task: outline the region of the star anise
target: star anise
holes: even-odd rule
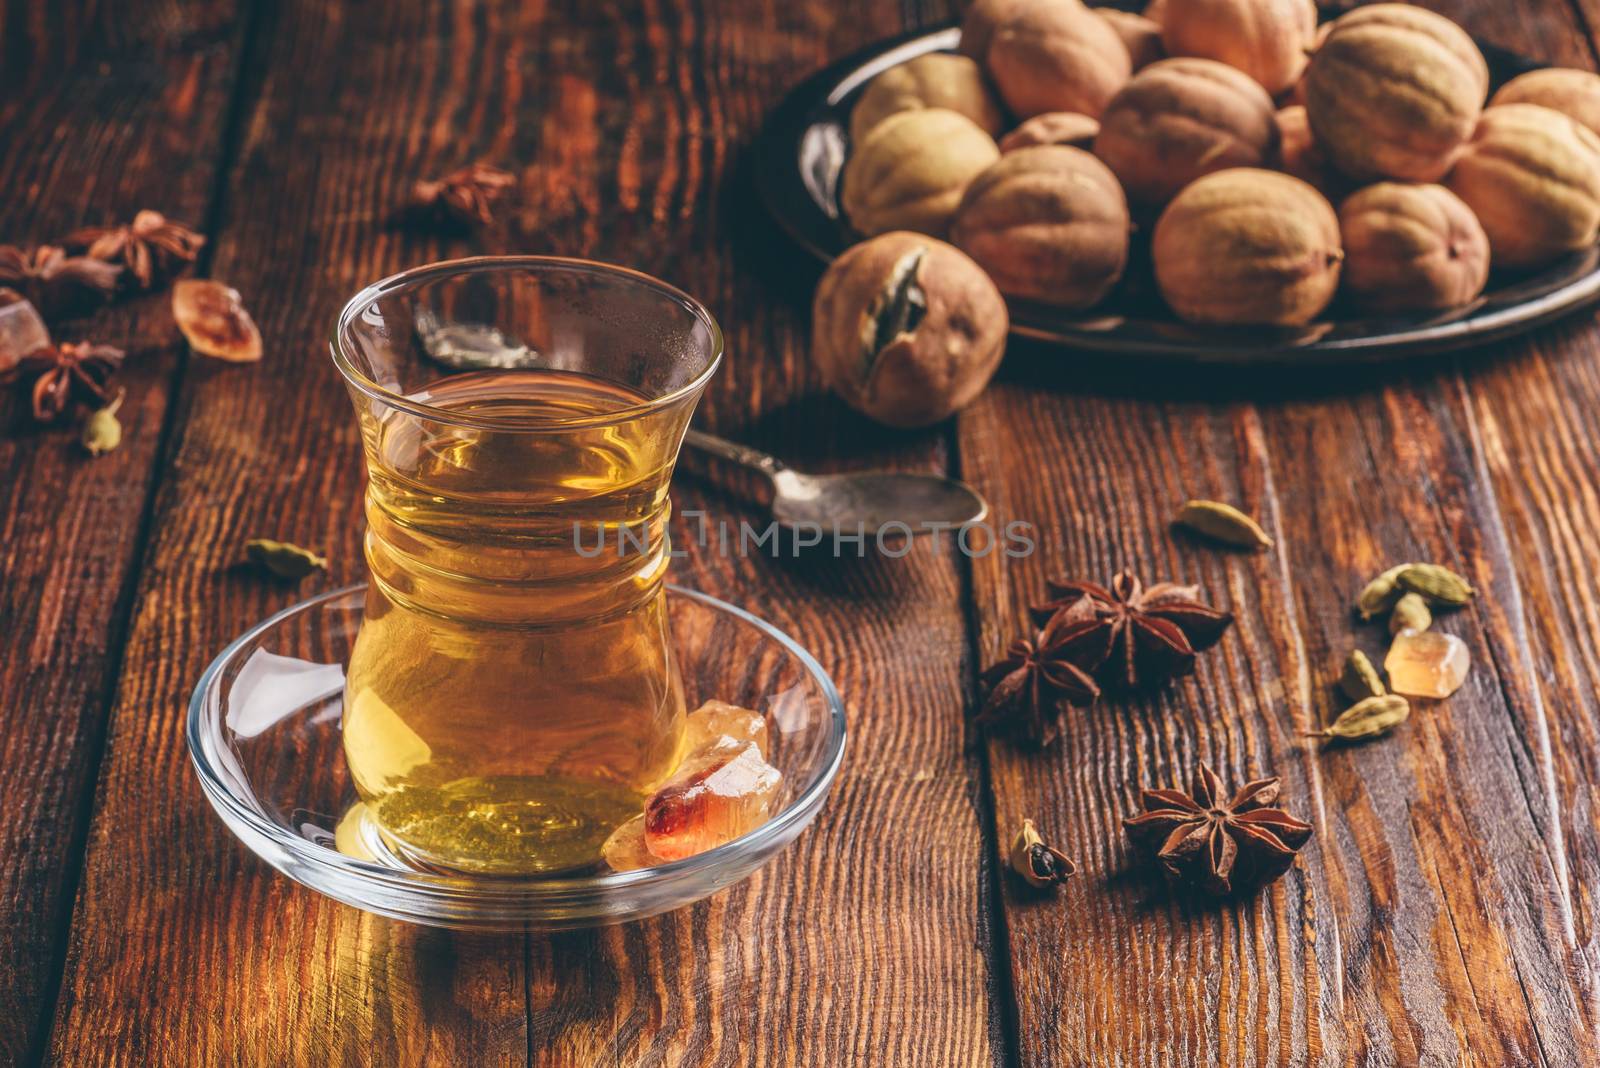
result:
[[[75,399],[98,408],[109,404],[112,398],[105,386],[124,359],[124,352],[114,347],[89,343],[64,343],[45,346],[25,356],[0,377],[0,385],[31,378],[32,413],[37,422],[48,423],[59,417]]]
[[[1193,672],[1196,653],[1216,644],[1233,621],[1233,615],[1199,602],[1200,587],[1161,583],[1146,588],[1136,576],[1125,572],[1116,575],[1109,589],[1090,582],[1059,579],[1047,583],[1054,599],[1031,609],[1052,641],[1069,643],[1076,663],[1105,683],[1130,689],[1155,685]]]
[[[1190,795],[1173,789],[1146,789],[1142,791],[1143,814],[1124,819],[1124,827],[1137,844],[1152,851],[1168,878],[1220,896],[1270,883],[1282,875],[1314,831],[1312,826],[1273,806],[1280,794],[1280,777],[1252,780],[1225,801],[1221,780],[1208,766],[1201,765]]]
[[[1036,639],[1020,638],[1009,646],[1003,659],[985,670],[981,679],[990,690],[976,720],[981,724],[1009,723],[1019,729],[1036,744],[1042,747],[1050,745],[1059,734],[1059,720],[1068,705],[1085,706],[1092,704],[1101,692],[1092,677],[1070,659],[1070,648],[1061,642],[1050,643],[1041,635]]]
[[[41,245],[29,251],[16,246],[0,245],[0,284],[17,290],[39,309],[46,319],[78,311],[109,298],[116,290],[121,271],[120,267],[87,257],[69,256],[58,246]]]
[[[204,236],[168,219],[160,213],[150,210],[140,210],[129,225],[83,228],[67,236],[63,242],[69,249],[82,250],[86,257],[110,263],[121,263],[140,290],[149,290],[160,280],[181,269],[181,265],[194,262],[205,241]]]
[[[515,184],[515,175],[480,162],[460,169],[434,181],[422,180],[414,184],[405,212],[410,218],[422,221],[470,226],[474,224],[489,225],[493,222],[492,207],[508,188]]]

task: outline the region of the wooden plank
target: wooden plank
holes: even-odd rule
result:
[[[1594,414],[1600,401],[1600,330],[1591,312],[1536,337],[1511,361],[1485,361],[1470,368],[1461,403],[1468,407],[1479,453],[1493,486],[1509,555],[1513,559],[1528,636],[1522,653],[1534,699],[1543,705],[1547,736],[1532,738],[1549,746],[1553,807],[1546,831],[1563,885],[1563,903],[1572,916],[1571,938],[1584,954],[1573,979],[1580,999],[1591,1007],[1600,996],[1600,961],[1594,917],[1600,905],[1600,807],[1596,803],[1596,741],[1600,736],[1600,608],[1595,597],[1600,558],[1596,476],[1600,461]],[[1600,55],[1600,9],[1580,0],[1576,40],[1556,19],[1542,19],[1518,30],[1518,37],[1559,64],[1593,70]]]
[[[128,362],[116,382],[126,388],[123,447],[96,460],[82,453],[73,427],[34,428],[21,389],[0,397],[0,617],[6,654],[0,664],[0,877],[0,1064],[29,1063],[41,1047],[60,970],[93,784],[130,607],[133,577],[179,356],[164,297],[153,295],[56,327],[61,340],[90,338],[127,349]],[[231,3],[192,4],[179,16],[165,3],[129,3],[90,21],[77,6],[13,2],[0,15],[0,48],[8,90],[0,99],[0,240],[21,245],[58,239],[79,226],[103,224],[151,207],[198,227],[211,202],[238,46]],[[96,53],[94,66],[76,58],[90,44]]]
[[[1529,672],[1530,688],[1543,709],[1547,739],[1532,738],[1549,745],[1554,803],[1546,832],[1572,922],[1571,939],[1586,951],[1585,965],[1573,975],[1586,1002],[1594,1003],[1600,978],[1595,945],[1600,889],[1600,806],[1596,802],[1596,755],[1600,748],[1600,607],[1595,596],[1600,550],[1595,474],[1600,467],[1592,414],[1600,400],[1600,350],[1592,317],[1553,331],[1508,362],[1480,368],[1470,379],[1470,409],[1479,453],[1491,479],[1526,621],[1523,669]]]
[[[1592,971],[1576,938],[1564,843],[1554,829],[1545,717],[1524,651],[1529,638],[1497,514],[1450,376],[1339,400],[1212,405],[1050,397],[1002,388],[965,421],[964,438],[1009,430],[1027,444],[1004,464],[979,450],[964,463],[1003,514],[1038,522],[1046,552],[1004,575],[980,562],[975,578],[988,658],[1022,627],[1021,607],[1052,571],[1099,577],[1131,565],[1153,580],[1199,581],[1240,617],[1234,632],[1192,680],[1150,700],[1114,700],[1073,719],[1059,750],[1035,755],[1002,741],[991,743],[999,834],[1031,815],[1085,864],[1085,877],[1054,902],[1007,887],[1008,932],[1027,1064],[1160,1063],[1168,1050],[1195,1064],[1454,1063],[1470,1051],[1501,1050],[1505,1063],[1563,1063],[1593,1037],[1586,999],[1573,980]],[[1381,635],[1351,625],[1348,597],[1389,560],[1443,559],[1465,570],[1485,591],[1482,605],[1439,624],[1467,639],[1478,667],[1466,688],[1383,743],[1321,754],[1297,735],[1332,716],[1337,664],[1352,643],[1380,653]],[[1226,778],[1282,773],[1293,808],[1320,828],[1298,869],[1256,901],[1213,907],[1170,898],[1137,870],[1118,823],[1136,804],[1139,783],[1169,784],[1202,760],[1227,769]],[[1166,533],[1165,519],[1190,494],[1241,501],[1266,519],[1279,547],[1261,558],[1228,557]],[[1021,469],[1054,472],[1041,483],[1008,475]]]
[[[1564,864],[1564,896],[1573,918],[1572,940],[1585,952],[1584,966],[1573,976],[1581,998],[1591,1006],[1600,995],[1600,963],[1595,918],[1600,909],[1600,807],[1596,800],[1596,753],[1600,751],[1600,613],[1595,575],[1600,574],[1600,505],[1596,497],[1600,460],[1594,413],[1600,410],[1600,337],[1594,314],[1584,314],[1533,339],[1512,358],[1470,366],[1462,404],[1469,407],[1479,453],[1491,479],[1529,633],[1526,660],[1533,692],[1545,710],[1555,803],[1546,838],[1558,844],[1552,855]],[[1559,64],[1593,70],[1600,55],[1600,8],[1590,0],[1576,0],[1578,41],[1573,39],[1564,20],[1547,15],[1507,40],[1525,41]]]
[[[1596,877],[1600,861],[1600,817],[1592,803],[1597,779],[1593,761],[1597,711],[1594,661],[1574,652],[1594,646],[1593,605],[1568,593],[1594,589],[1594,542],[1553,546],[1548,532],[1584,528],[1594,515],[1593,495],[1531,491],[1534,472],[1549,473],[1551,456],[1564,457],[1568,480],[1593,471],[1600,446],[1593,434],[1596,319],[1590,311],[1499,352],[1463,358],[1458,382],[1441,387],[1440,415],[1405,412],[1456,430],[1473,470],[1473,506],[1458,537],[1465,543],[1480,535],[1494,557],[1505,557],[1515,566],[1512,577],[1495,576],[1490,659],[1521,749],[1509,753],[1516,777],[1508,798],[1523,799],[1541,840],[1526,862],[1539,873],[1530,879],[1513,864],[1497,865],[1501,882],[1525,940],[1545,937],[1566,965],[1567,990],[1531,969],[1519,978],[1548,1064],[1592,1056],[1597,1026],[1596,989],[1600,974],[1593,933]],[[1435,6],[1483,38],[1553,64],[1594,69],[1596,54],[1591,20],[1587,25],[1562,3],[1525,7],[1463,2]],[[1414,426],[1403,427],[1409,471],[1399,479],[1429,486]],[[1470,495],[1439,478],[1431,488],[1449,519],[1460,522],[1448,504]],[[1570,438],[1572,427],[1588,427],[1587,439]]]
[[[463,147],[486,135],[447,92],[481,68],[459,62],[457,27],[436,24],[417,9],[386,5],[355,20],[334,4],[276,10],[259,29],[243,62],[250,93],[238,158],[229,176],[211,273],[240,289],[262,329],[268,356],[256,366],[197,365],[181,386],[171,474],[161,483],[109,736],[54,1032],[53,1058],[67,1064],[447,1063],[524,1061],[524,949],[519,939],[466,941],[368,917],[286,883],[229,838],[201,796],[181,740],[187,694],[210,657],[248,624],[321,587],[351,581],[359,574],[360,476],[353,413],[321,346],[343,297],[371,278],[449,251],[431,238],[402,238],[383,229],[382,219],[413,177],[451,169]],[[292,590],[234,570],[243,540],[264,534],[327,549],[334,573]]]
[[[1007,880],[1005,911],[1022,1064],[1580,1064],[1595,1044],[1591,913],[1595,835],[1586,799],[1576,827],[1564,809],[1594,791],[1592,637],[1580,607],[1553,621],[1538,612],[1591,562],[1565,532],[1583,523],[1592,501],[1558,493],[1593,467],[1594,444],[1570,429],[1583,424],[1584,393],[1561,394],[1528,352],[1562,348],[1562,387],[1591,379],[1592,320],[1512,347],[1517,356],[1502,363],[1300,375],[1208,374],[1095,371],[1049,352],[1013,353],[1006,382],[961,420],[962,465],[1005,515],[1039,524],[1043,552],[1016,568],[981,560],[973,577],[986,661],[1025,625],[1024,607],[1052,572],[1104,579],[1119,567],[1203,585],[1240,620],[1194,677],[1155,697],[1114,701],[1072,718],[1059,749],[1041,755],[990,742],[998,836],[1031,815],[1084,865],[1084,875],[1052,901]],[[1477,665],[1466,687],[1445,704],[1423,707],[1392,740],[1320,754],[1299,735],[1336,711],[1330,686],[1346,648],[1383,649],[1383,634],[1354,626],[1348,601],[1364,580],[1391,561],[1436,558],[1468,572],[1485,592],[1473,608],[1438,624],[1467,640]],[[1171,896],[1134,861],[1120,826],[1142,783],[1171,784],[1205,759],[1231,779],[1282,773],[1290,806],[1319,828],[1294,870],[1254,901],[1216,905]],[[1259,558],[1220,553],[1166,531],[1171,512],[1190,495],[1236,500],[1264,519],[1278,546]],[[1491,40],[1573,63],[1582,44],[1564,5],[1542,4],[1533,12],[1459,3],[1444,9]],[[1499,509],[1505,484],[1526,482],[1553,450],[1565,463],[1512,520],[1562,532],[1567,564],[1553,573],[1544,551],[1531,553]],[[1509,462],[1507,440],[1541,410],[1564,418],[1526,441],[1523,465]],[[1546,681],[1555,673],[1562,696],[1589,695],[1581,716],[1554,715]],[[1517,421],[1489,424],[1478,391],[1486,377]]]
[[[467,940],[370,919],[297,888],[245,855],[206,810],[177,741],[184,699],[203,666],[228,637],[294,598],[359,576],[360,476],[354,421],[320,346],[328,320],[358,284],[405,265],[471,248],[386,232],[379,221],[412,179],[480,156],[524,165],[515,249],[608,257],[656,272],[707,299],[726,325],[731,355],[705,402],[707,424],[780,448],[797,461],[941,465],[938,434],[896,439],[869,430],[832,401],[816,404],[802,344],[809,286],[772,254],[792,255],[732,175],[741,145],[782,90],[829,56],[897,28],[889,11],[847,22],[820,5],[757,3],[528,6],[510,1],[435,16],[416,3],[384,5],[352,20],[337,5],[287,4],[269,23],[249,61],[261,85],[230,192],[214,271],[243,290],[268,338],[269,357],[257,368],[209,368],[185,381],[173,476],[162,486],[110,739],[54,1040],[53,1055],[64,1064],[451,1063],[995,1063],[997,1015],[980,912],[987,881],[974,756],[962,747],[966,640],[958,569],[929,546],[891,565],[727,559],[705,552],[679,564],[678,579],[748,605],[804,639],[834,672],[852,707],[852,756],[819,823],[767,871],[705,904],[640,925],[557,938]],[[291,593],[227,571],[241,539],[265,532],[329,550],[334,572]],[[676,494],[680,510],[702,505],[737,522],[738,506],[687,480]]]

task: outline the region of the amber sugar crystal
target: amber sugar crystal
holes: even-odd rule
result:
[[[607,865],[615,871],[630,871],[654,866],[663,862],[649,851],[645,843],[644,830],[644,817],[641,813],[618,827],[605,842],[602,853]]]
[[[52,341],[47,326],[34,306],[14,290],[0,287],[0,379],[17,367],[23,358],[49,345]]]
[[[1462,685],[1470,668],[1470,655],[1464,642],[1456,636],[1436,631],[1403,632],[1395,638],[1385,661],[1385,669],[1389,676],[1389,688],[1396,693],[1412,697],[1438,699],[1449,697]]]
[[[758,827],[769,818],[782,782],[781,772],[766,761],[768,738],[767,722],[759,713],[720,701],[708,701],[685,719],[685,759],[650,798],[643,813],[616,829],[602,848],[603,856],[612,869],[626,871],[688,857],[725,843]]]
[[[768,818],[782,775],[764,760],[756,743],[724,738],[686,760],[675,775],[651,799],[645,810],[645,842],[651,853],[664,860],[681,859],[720,845],[755,829]]]
[[[685,718],[685,752],[692,753],[711,746],[724,737],[755,743],[763,759],[768,755],[768,732],[765,718],[758,712],[717,700],[706,702]]]

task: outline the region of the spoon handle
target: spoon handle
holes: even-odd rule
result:
[[[685,441],[688,445],[730,461],[759,471],[769,476],[774,476],[784,469],[784,465],[774,457],[756,449],[720,438],[691,428],[686,432]]]

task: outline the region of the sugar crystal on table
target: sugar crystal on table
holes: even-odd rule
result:
[[[1385,669],[1389,676],[1389,688],[1396,693],[1413,697],[1440,699],[1450,696],[1462,685],[1470,667],[1470,656],[1464,642],[1456,636],[1436,631],[1425,631],[1418,633],[1403,632],[1395,638],[1385,661]]]
[[[781,773],[762,758],[760,747],[754,742],[723,738],[709,747],[690,755],[675,773],[651,798],[645,809],[645,844],[651,853],[664,860],[676,860],[713,848],[755,829],[768,818],[781,781]]]
[[[50,344],[51,340],[48,329],[35,307],[14,290],[0,288],[0,376],[15,367],[21,359]]]

